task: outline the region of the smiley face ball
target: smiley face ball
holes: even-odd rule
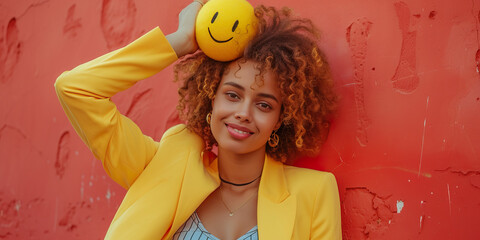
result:
[[[257,19],[254,13],[254,9],[251,4],[244,0],[210,0],[202,7],[198,14],[196,21],[196,38],[199,48],[209,57],[218,61],[230,61],[240,57],[248,43],[256,34]]]

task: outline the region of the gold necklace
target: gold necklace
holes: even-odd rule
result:
[[[222,193],[220,191],[220,197],[223,204],[227,210],[228,210],[229,214],[230,217],[234,216],[234,213],[240,209],[248,203],[257,193],[257,191],[255,191],[255,193],[251,196],[242,204],[237,208],[236,209],[232,211],[228,206],[224,200]]]

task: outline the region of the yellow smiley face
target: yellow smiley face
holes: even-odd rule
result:
[[[196,39],[200,49],[209,57],[218,61],[231,61],[241,56],[247,44],[256,35],[256,29],[257,19],[254,14],[254,9],[246,0],[209,0],[202,8],[198,14],[196,22]]]

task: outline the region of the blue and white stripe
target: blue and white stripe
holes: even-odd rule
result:
[[[207,231],[201,222],[196,212],[194,212],[191,216],[178,230],[173,236],[173,240],[221,240]],[[245,234],[236,240],[258,240],[258,228],[259,227],[255,226]]]

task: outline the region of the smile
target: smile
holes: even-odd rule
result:
[[[229,41],[233,39],[233,37],[230,38],[226,40],[219,40],[215,39],[211,33],[210,29],[209,28],[208,26],[208,31],[210,36],[212,39],[213,40],[218,43],[224,43]]]
[[[242,134],[248,134],[250,133],[246,132],[236,129],[232,129],[236,132]]]
[[[227,129],[231,137],[240,140],[247,138],[253,134],[252,132],[251,132],[247,129],[243,127],[231,124],[226,124]]]

